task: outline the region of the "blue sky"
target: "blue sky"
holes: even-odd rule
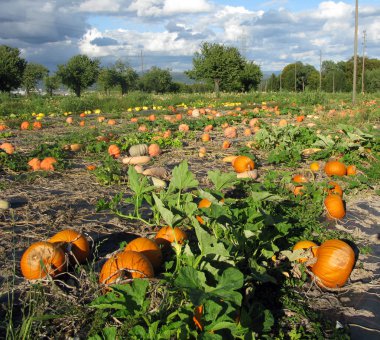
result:
[[[121,59],[137,69],[147,69],[153,66],[180,71],[191,69],[193,55],[204,41],[237,47],[246,58],[259,64],[264,71],[276,71],[297,60],[318,67],[320,51],[324,59],[337,61],[349,59],[353,53],[354,15],[355,1],[318,1],[310,0],[296,1],[278,0],[256,1],[195,0],[35,0],[0,0],[0,43],[20,48],[23,55],[28,61],[39,62],[54,71],[57,65],[66,63],[69,58],[76,54],[85,54],[92,58],[99,58],[104,66]],[[363,29],[367,32],[367,56],[380,59],[380,0],[359,0],[359,41],[361,45]]]

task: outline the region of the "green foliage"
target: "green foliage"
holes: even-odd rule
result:
[[[4,45],[0,45],[0,92],[9,92],[14,89],[17,89],[21,84],[24,71],[26,67],[27,63],[24,59],[20,57],[20,51],[18,48],[14,48]]]
[[[219,96],[219,90],[229,90],[239,88],[239,81],[245,66],[245,61],[236,47],[229,47],[219,44],[208,43],[206,42],[201,45],[201,52],[196,52],[193,58],[193,69],[185,73],[191,78],[198,80],[203,80],[214,84],[214,90]],[[251,66],[247,66],[247,74],[251,74],[254,64],[249,65]]]
[[[142,91],[160,93],[170,92],[173,83],[171,74],[170,74],[169,70],[164,70],[157,67],[153,67],[142,75],[139,80],[139,87]]]
[[[51,96],[52,96],[54,91],[58,89],[60,84],[60,78],[55,74],[54,74],[50,76],[48,75],[44,77],[44,84],[46,92]]]
[[[49,72],[47,68],[40,64],[34,63],[27,63],[26,67],[23,74],[22,82],[22,86],[25,88],[27,95],[29,95],[31,91],[36,89],[37,83],[42,80],[45,76],[47,76]]]
[[[66,65],[58,65],[58,69],[57,74],[61,79],[63,84],[72,90],[73,90],[77,97],[80,97],[83,90],[94,84],[96,82],[99,72],[99,67],[100,61],[95,59],[93,60],[85,55],[77,55],[70,58]]]

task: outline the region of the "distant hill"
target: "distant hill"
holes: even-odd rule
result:
[[[174,82],[176,82],[188,84],[194,84],[195,82],[194,80],[189,78],[184,72],[171,72],[172,77]]]

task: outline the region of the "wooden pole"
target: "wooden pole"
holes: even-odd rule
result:
[[[364,29],[363,34],[363,43],[362,60],[362,81],[361,90],[362,94],[364,94],[365,88],[365,83],[364,85],[365,79],[365,58],[366,40],[366,32]]]
[[[353,80],[353,87],[352,100],[352,104],[355,105],[356,103],[356,91],[357,71],[357,59],[358,39],[358,0],[356,0],[355,15],[355,24],[354,43],[354,61]]]

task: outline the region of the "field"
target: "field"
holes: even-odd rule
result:
[[[128,339],[340,339],[349,338],[350,330],[348,318],[353,312],[341,297],[363,294],[378,286],[379,266],[366,260],[378,242],[378,231],[361,232],[379,225],[380,141],[379,137],[380,99],[379,95],[359,96],[357,105],[351,106],[349,94],[295,93],[227,95],[217,99],[204,95],[183,95],[147,96],[135,93],[128,97],[104,97],[94,94],[73,98],[1,99],[0,106],[4,113],[0,126],[0,198],[8,202],[10,207],[0,210],[0,338],[19,339],[55,338]],[[20,261],[25,250],[33,243],[46,240],[64,229],[72,229],[83,234],[90,243],[90,256],[80,264],[74,262],[38,280],[26,280],[21,273]],[[169,245],[162,245],[163,264],[156,266],[153,279],[131,279],[131,270],[118,268],[119,277],[110,287],[99,283],[99,273],[106,260],[123,251],[126,245],[139,236],[153,239],[163,226],[178,227],[186,233],[185,241],[179,236]],[[332,269],[344,283],[330,287],[322,283],[314,268],[317,257],[311,250],[291,251],[299,240],[309,240],[318,244],[335,239],[344,240],[355,253],[354,268]],[[160,150],[139,167],[130,164],[137,160],[128,159],[131,146],[157,144]],[[334,215],[325,200],[335,185],[335,181],[343,190],[343,216]],[[330,160],[340,161],[351,170],[339,176],[325,174],[325,165]],[[50,170],[32,169],[28,162],[34,158],[41,160],[47,157],[56,158]],[[243,163],[242,175],[236,167],[237,161],[227,156],[247,156],[253,163]],[[140,173],[152,168],[160,168],[154,176]],[[372,206],[363,216],[357,215],[359,200],[362,210]],[[15,150],[9,153],[3,143],[11,143]],[[29,121],[29,128],[20,129],[24,121]],[[120,151],[110,154],[111,144]]]

